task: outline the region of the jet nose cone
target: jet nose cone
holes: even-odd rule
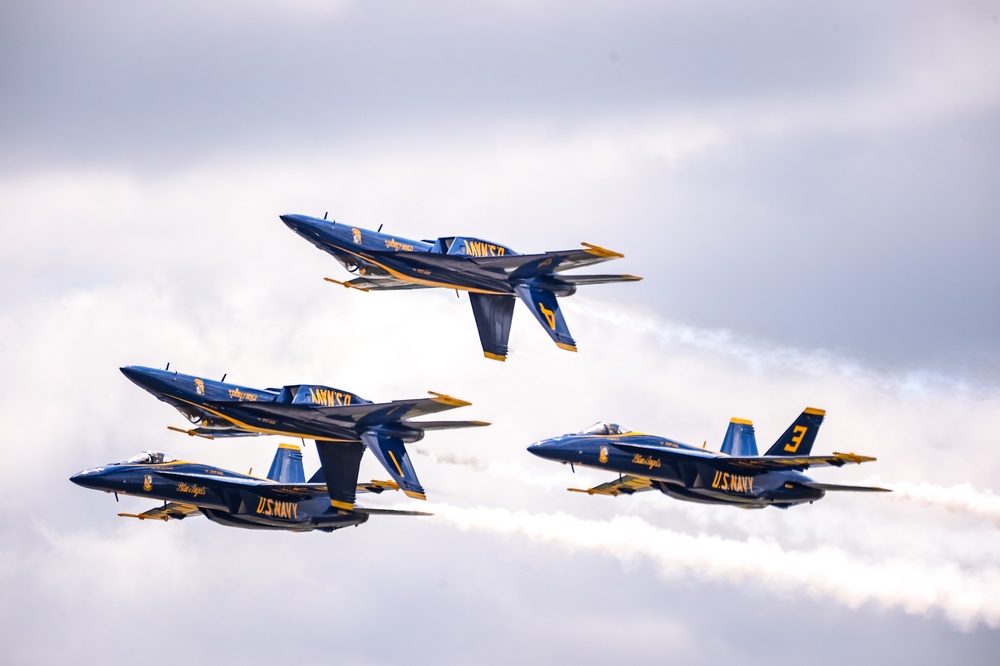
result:
[[[157,393],[162,387],[163,376],[167,374],[165,371],[137,366],[126,366],[119,369],[130,381],[147,391]]]
[[[70,477],[70,481],[80,486],[91,489],[96,488],[100,485],[98,482],[102,477],[103,468],[94,468],[82,471]]]
[[[547,459],[552,459],[556,447],[551,442],[551,440],[543,440],[536,442],[527,447],[527,451],[537,456]]]
[[[311,219],[305,216],[294,214],[279,215],[282,222],[291,229],[297,233],[301,234],[310,230],[315,226]]]

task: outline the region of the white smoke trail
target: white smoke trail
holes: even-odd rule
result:
[[[990,490],[979,491],[969,484],[960,484],[947,487],[924,483],[897,482],[891,485],[894,498],[913,501],[926,505],[942,507],[951,512],[968,514],[986,519],[1000,527],[1000,496],[994,495]]]
[[[828,547],[800,551],[786,550],[773,541],[752,537],[742,541],[707,535],[691,535],[657,528],[635,517],[617,517],[609,521],[588,521],[564,514],[536,514],[483,507],[470,509],[441,504],[429,508],[438,518],[460,529],[519,536],[569,549],[604,553],[622,561],[644,556],[657,564],[664,578],[678,578],[691,575],[705,579],[735,582],[751,581],[770,591],[808,593],[812,597],[832,598],[854,609],[868,602],[923,615],[936,610],[944,613],[957,626],[968,631],[981,622],[992,628],[1000,628],[1000,569],[991,566],[972,570],[951,564],[937,565],[895,558],[879,562],[867,562],[840,549]]]

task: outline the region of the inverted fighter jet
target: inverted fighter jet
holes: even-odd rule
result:
[[[413,421],[414,417],[466,406],[471,403],[430,391],[432,397],[374,403],[350,392],[318,385],[292,385],[281,388],[258,389],[147,367],[130,366],[121,368],[122,373],[136,384],[181,412],[195,428],[169,428],[186,434],[208,438],[271,434],[333,442],[349,447],[359,442],[371,451],[407,496],[426,500],[425,493],[417,478],[404,444],[422,440],[426,431],[490,425],[481,421]]]
[[[827,484],[814,481],[801,472],[812,466],[842,466],[848,463],[866,463],[877,459],[850,453],[836,453],[826,456],[811,456],[810,452],[825,414],[823,410],[808,407],[762,457],[758,453],[752,421],[732,418],[719,453],[657,436],[631,431],[612,423],[599,423],[581,432],[540,441],[528,447],[528,451],[542,458],[572,465],[582,465],[619,473],[617,479],[588,489],[568,488],[573,492],[615,496],[656,489],[675,499],[712,504],[726,504],[748,509],[772,506],[782,509],[823,498],[827,491],[864,491],[887,492],[884,488]]]
[[[307,483],[304,478],[301,449],[296,445],[280,444],[267,478],[263,479],[202,464],[177,460],[158,452],[143,452],[125,461],[83,471],[71,477],[71,481],[86,488],[117,494],[132,495],[165,501],[163,505],[139,514],[119,513],[122,517],[167,521],[201,515],[218,524],[249,529],[287,530],[300,532],[318,530],[326,532],[366,522],[370,515],[431,515],[421,512],[359,507],[354,504],[356,493],[398,490],[400,486],[390,481],[374,481],[357,485],[360,461],[365,447],[359,443],[345,445],[317,441],[322,467]]]
[[[412,240],[302,215],[281,215],[281,220],[294,231],[336,259],[349,271],[360,277],[344,282],[325,277],[330,282],[363,291],[396,290],[438,287],[468,291],[485,357],[505,361],[515,299],[519,296],[559,348],[573,351],[577,349],[560,309],[557,297],[573,295],[579,286],[641,280],[634,275],[567,275],[565,271],[620,258],[625,255],[583,242],[583,248],[534,254],[520,254],[505,246],[470,237],[443,237],[433,241]]]

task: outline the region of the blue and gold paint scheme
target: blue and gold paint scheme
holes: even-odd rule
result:
[[[468,292],[485,357],[503,362],[507,357],[510,327],[515,301],[520,298],[559,348],[576,352],[577,347],[563,316],[556,297],[573,295],[579,286],[640,280],[637,276],[622,274],[596,275],[566,275],[566,271],[620,258],[622,254],[586,242],[578,249],[523,255],[506,246],[472,237],[443,237],[433,241],[416,241],[307,216],[288,214],[279,217],[288,227],[320,249],[330,254],[350,272],[359,276],[346,282],[325,278],[331,282],[363,291],[399,290],[438,287]]]
[[[827,491],[864,491],[887,492],[883,488],[826,484],[813,481],[801,472],[812,466],[842,466],[846,464],[872,462],[875,458],[849,453],[834,453],[828,456],[809,455],[826,412],[808,407],[762,457],[758,453],[752,421],[736,418],[731,420],[720,451],[716,452],[657,436],[631,431],[612,423],[599,423],[583,431],[537,442],[528,447],[528,451],[542,458],[566,464],[592,467],[618,473],[618,479],[588,489],[570,488],[573,492],[614,496],[656,489],[679,500],[711,504],[724,504],[750,509],[771,506],[786,509],[792,506],[821,499]]]
[[[248,436],[270,434],[312,439],[349,449],[355,446],[359,460],[365,448],[371,451],[407,496],[426,500],[425,492],[417,477],[405,445],[421,440],[428,430],[485,426],[490,424],[482,421],[416,421],[411,418],[465,406],[471,403],[439,393],[430,392],[431,397],[375,403],[351,392],[326,386],[301,384],[285,386],[279,389],[258,389],[170,371],[138,366],[128,366],[120,369],[131,381],[181,412],[192,423],[191,429],[169,426],[171,430],[206,438]]]
[[[167,521],[201,515],[218,524],[248,529],[283,530],[301,532],[317,530],[326,532],[366,522],[370,515],[430,515],[422,512],[359,507],[353,503],[356,493],[380,493],[387,490],[398,490],[400,486],[389,480],[357,484],[359,453],[338,449],[324,452],[322,446],[332,447],[332,443],[317,443],[321,453],[322,468],[307,483],[304,477],[299,446],[280,444],[266,480],[198,463],[177,460],[158,452],[143,452],[125,461],[85,470],[71,477],[71,481],[83,487],[115,494],[131,495],[164,501],[163,505],[138,514],[118,513],[123,517]]]

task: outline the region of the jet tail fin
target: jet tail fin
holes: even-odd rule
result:
[[[825,416],[825,411],[811,407],[805,409],[802,413],[766,453],[767,456],[784,456],[788,455],[809,456],[820,426]]]
[[[292,484],[305,482],[305,478],[303,469],[301,448],[296,445],[281,443],[278,447],[268,474],[267,478],[276,482]]]
[[[418,479],[403,441],[396,437],[370,431],[362,433],[363,444],[373,453],[400,488],[407,496],[417,499],[426,499],[425,492]]]
[[[733,417],[728,428],[721,449],[721,453],[731,456],[759,456],[755,438],[754,428],[751,421]]]
[[[354,509],[354,505],[361,459],[365,449],[363,444],[356,442],[332,442],[317,440],[316,444],[320,459],[322,475],[326,483],[332,506],[337,509],[350,511]],[[319,476],[318,472],[313,478]]]
[[[553,292],[528,285],[522,284],[515,287],[515,292],[529,308],[538,321],[558,346],[569,351],[577,351],[576,344],[570,333],[558,303],[556,296]]]
[[[495,360],[504,361],[507,355],[508,349],[507,345],[515,300],[513,296],[482,294],[470,292],[470,299],[480,337],[484,355],[488,358]]]

